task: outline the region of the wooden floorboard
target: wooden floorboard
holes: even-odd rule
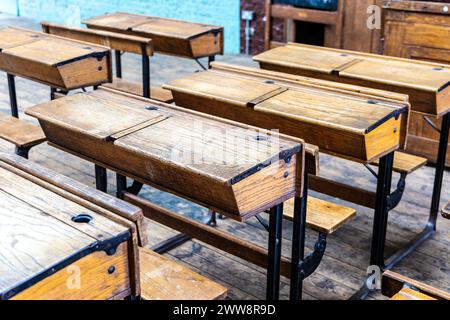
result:
[[[327,251],[322,263],[315,274],[304,282],[304,299],[347,299],[360,287],[365,275],[369,258],[373,210],[357,206],[314,193],[314,196],[355,207],[358,211],[357,217],[328,238]],[[265,270],[210,246],[193,240],[167,254],[170,257],[229,288],[231,299],[263,299],[265,295]],[[402,202],[390,215],[388,232],[387,251],[392,253],[421,231],[427,220],[429,203],[431,198],[434,167],[425,167],[407,177],[407,189]],[[450,221],[439,218],[438,231],[434,237],[425,243],[393,270],[450,292]],[[94,170],[92,164],[43,144],[32,149],[30,159],[88,185],[94,186]],[[372,190],[376,187],[376,180],[363,166],[323,155],[321,162],[322,175],[347,183]],[[159,55],[151,59],[152,85],[160,85],[167,81],[199,69],[195,61]],[[207,211],[203,208],[149,187],[145,187],[142,196],[168,208],[195,219],[205,219]],[[35,120],[25,116],[22,111],[29,106],[48,101],[50,92],[48,87],[18,78],[16,84],[21,118],[36,124]],[[254,219],[245,224],[239,224],[230,220],[219,220],[219,228],[254,243],[265,246],[267,242],[267,231]],[[138,56],[125,54],[123,58],[123,74],[125,79],[140,81],[140,61]],[[176,233],[172,230],[152,222],[149,226],[149,243],[154,244]],[[9,113],[9,99],[5,74],[0,72],[0,112]],[[290,256],[291,222],[285,222],[283,230],[283,255]],[[450,197],[450,174],[446,171],[443,188],[442,206]],[[249,65],[253,64],[249,58],[238,56],[226,56],[218,59]],[[309,231],[307,235],[307,251],[312,249],[317,236],[315,232]],[[287,300],[289,291],[288,280],[282,278],[281,297]],[[0,152],[14,152],[14,146],[0,140]],[[109,173],[108,186],[111,195],[115,190],[115,181],[113,173]],[[369,299],[385,299],[380,294],[376,293]],[[37,26],[32,22],[21,21],[22,25]],[[399,177],[395,174],[394,182]]]

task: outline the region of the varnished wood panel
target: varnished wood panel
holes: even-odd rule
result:
[[[129,265],[127,247],[127,243],[120,245],[114,255],[109,256],[104,252],[97,252],[83,258],[13,297],[13,300],[104,300],[113,298],[117,296],[126,297],[131,294],[129,285],[130,281],[129,276]],[[74,278],[79,275],[80,287]],[[107,269],[114,267],[114,272],[110,274]]]

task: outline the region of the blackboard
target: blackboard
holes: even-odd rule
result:
[[[336,11],[337,9],[338,4],[338,0],[273,0],[273,4],[280,4],[293,5],[291,6],[306,8],[323,10],[332,11]]]

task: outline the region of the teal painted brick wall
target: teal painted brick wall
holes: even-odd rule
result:
[[[34,19],[38,21],[44,20],[73,25],[79,25],[82,20],[97,15],[103,14],[109,12],[122,11],[178,19],[211,24],[220,25],[225,27],[225,53],[239,53],[240,47],[240,0],[19,0],[19,7],[20,15],[26,17]]]

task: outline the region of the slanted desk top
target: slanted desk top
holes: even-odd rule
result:
[[[59,89],[68,90],[105,83],[111,80],[110,53],[108,48],[46,34],[30,30],[13,27],[0,30],[0,70],[46,84]]]
[[[304,45],[293,43],[264,52],[253,58],[260,63],[262,68],[277,71],[359,85],[406,94],[410,96],[412,110],[428,114],[441,116],[450,111],[450,66],[421,61],[363,53]]]
[[[90,192],[79,196],[68,191],[69,186],[80,191],[79,184],[49,171],[18,156],[0,154],[0,299],[106,299],[129,296],[139,285],[136,270],[131,270],[133,265],[137,266],[137,260],[134,256],[137,244],[133,235],[135,231],[133,223],[106,209],[102,199],[106,196],[88,187]],[[117,210],[143,214],[141,210],[109,196],[108,205]],[[69,286],[77,284],[74,274],[78,270],[83,284],[78,288]]]
[[[261,212],[292,197],[301,190],[304,155],[303,140],[280,137],[264,130],[257,132],[245,126],[154,101],[104,89],[100,89],[88,94],[78,94],[27,109],[27,114],[38,118],[49,142],[133,178],[180,195],[229,215],[239,220]]]
[[[364,162],[370,162],[398,148],[400,140],[402,113],[407,111],[409,105],[379,99],[372,101],[367,98],[321,88],[304,85],[293,88],[273,81],[251,78],[223,72],[208,71],[193,74],[174,80],[163,87],[172,90],[177,105],[203,112],[265,128],[278,129],[284,134],[303,138],[307,142],[318,146],[322,151]]]
[[[199,58],[223,53],[223,27],[208,25],[178,20],[118,12],[91,18],[82,22],[89,28],[105,30],[151,38],[154,44],[155,50],[163,53],[170,54],[192,58]]]

